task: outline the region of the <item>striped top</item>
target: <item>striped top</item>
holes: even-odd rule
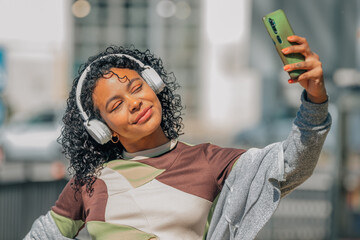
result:
[[[107,162],[93,185],[94,191],[90,197],[83,186],[82,192],[75,192],[70,185],[73,180],[69,181],[50,212],[63,236],[71,238],[75,237],[85,223],[89,232],[93,239],[169,239],[173,240],[182,239],[202,239],[210,208],[214,200],[221,190],[225,180],[235,162],[245,150],[230,148],[222,148],[212,144],[203,144],[192,146],[173,140],[154,149],[133,153],[124,153],[123,158]]]

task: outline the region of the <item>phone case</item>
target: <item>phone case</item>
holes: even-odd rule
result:
[[[284,12],[282,9],[280,9],[270,13],[263,17],[263,21],[267,30],[269,34],[284,65],[289,64],[300,62],[305,60],[303,55],[298,53],[285,55],[281,52],[281,49],[297,44],[295,43],[290,43],[287,39],[288,36],[295,35]],[[306,70],[295,70],[288,73],[292,79],[296,79],[302,73]]]

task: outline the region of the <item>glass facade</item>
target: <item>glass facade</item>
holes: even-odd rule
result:
[[[202,1],[179,1],[139,0],[114,0],[110,1],[92,0],[90,13],[85,18],[74,18],[74,73],[77,73],[79,66],[86,61],[88,57],[96,54],[111,45],[133,46],[141,50],[148,49],[163,60],[163,62],[168,72],[173,72],[182,88],[178,91],[182,96],[183,103],[186,107],[185,114],[189,117],[196,117],[198,110],[196,95],[195,93],[199,84],[199,47],[201,15],[200,6]]]

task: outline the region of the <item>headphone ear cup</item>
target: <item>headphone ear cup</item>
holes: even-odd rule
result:
[[[157,72],[152,68],[148,66],[146,66],[146,69],[142,71],[142,73],[141,74],[145,81],[146,81],[156,94],[160,93],[164,88],[165,86],[165,84]]]
[[[84,125],[87,131],[98,143],[103,145],[104,144],[108,142],[111,139],[112,135],[110,129],[102,122],[96,119],[92,119],[92,120],[85,122],[84,121]]]

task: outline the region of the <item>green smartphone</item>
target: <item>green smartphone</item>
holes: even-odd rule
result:
[[[281,51],[281,49],[297,44],[295,43],[290,43],[287,39],[288,36],[295,35],[284,12],[282,9],[280,9],[270,13],[263,17],[263,21],[268,32],[282,61],[284,65],[289,64],[300,62],[305,60],[304,56],[298,53],[294,54],[290,54],[284,55]],[[292,79],[297,79],[299,75],[307,70],[295,70],[288,73]]]

